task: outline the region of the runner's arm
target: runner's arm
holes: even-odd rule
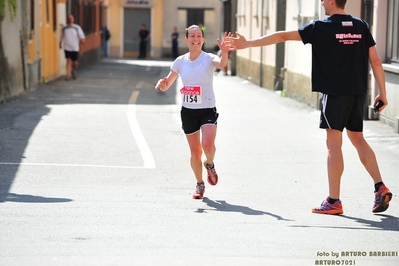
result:
[[[229,43],[226,39],[227,37],[231,37],[233,36],[231,32],[227,33],[228,32],[224,32],[223,39],[224,40],[220,40],[218,37],[217,41],[220,51],[222,52],[220,57],[218,56],[214,58],[212,64],[213,62],[214,67],[221,69],[227,66],[228,62],[228,53],[230,49],[230,47]]]
[[[171,70],[170,70],[169,74],[164,78],[159,80],[156,85],[155,88],[156,89],[160,89],[158,90],[164,91],[168,90],[170,87],[174,82],[178,76],[178,73]]]

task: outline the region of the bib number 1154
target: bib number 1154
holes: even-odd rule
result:
[[[198,97],[196,94],[195,96],[191,95],[183,95],[183,102],[197,104],[198,102]]]
[[[182,101],[183,103],[196,104],[201,104],[202,102],[201,86],[184,86],[180,91],[182,95]]]

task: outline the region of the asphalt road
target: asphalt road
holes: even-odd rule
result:
[[[394,195],[389,209],[380,215],[371,213],[374,198],[372,181],[365,171],[348,139],[344,138],[345,171],[342,180],[341,198],[344,209],[344,215],[334,216],[312,214],[311,208],[320,204],[327,194],[325,131],[318,129],[319,112],[300,103],[237,77],[225,76],[220,72],[214,79],[219,116],[215,163],[220,182],[214,187],[207,185],[204,200],[193,200],[191,196],[195,186],[195,180],[189,165],[189,151],[180,121],[179,81],[166,94],[153,89],[156,81],[167,74],[171,61],[108,60],[79,69],[77,81],[56,80],[8,101],[0,106],[0,266],[95,265],[308,265],[399,265],[399,214],[398,201],[399,181],[399,134],[377,121],[365,121],[364,134],[376,153],[385,182]]]

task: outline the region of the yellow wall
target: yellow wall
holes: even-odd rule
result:
[[[110,48],[109,55],[112,56],[120,57],[122,52],[121,47],[123,42],[122,37],[122,18],[123,10],[121,5],[121,1],[117,1],[113,0],[115,1],[110,1],[110,2],[107,9],[108,15],[107,13],[108,23],[108,27],[110,31],[112,36],[109,41],[108,44]]]
[[[53,5],[53,1],[41,1],[39,8],[41,8],[41,14],[42,14],[39,27],[40,37],[40,56],[42,59],[41,66],[42,82],[47,82],[45,81],[51,80],[59,76],[59,60],[58,29],[56,28],[54,31],[53,24],[53,12],[56,12],[56,9]],[[47,18],[47,7],[48,9],[48,21]],[[57,24],[56,27],[59,27]]]
[[[152,15],[152,20],[153,30],[154,34],[151,34],[152,42],[152,46],[153,52],[155,57],[160,57],[162,53],[163,39],[163,22],[164,10],[163,3],[164,5],[164,0],[154,0],[154,7]]]

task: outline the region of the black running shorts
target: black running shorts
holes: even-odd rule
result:
[[[320,128],[327,129],[332,129],[339,130],[342,132],[344,128],[351,131],[358,132],[363,132],[363,116],[364,104],[366,99],[366,95],[331,95],[323,94],[322,103],[322,107],[320,121]]]
[[[67,58],[69,58],[73,61],[77,61],[78,60],[78,56],[79,52],[71,51],[66,51],[65,49],[64,53],[65,51],[65,58],[69,59]]]
[[[210,124],[217,125],[217,120],[219,115],[217,112],[216,107],[212,108],[198,109],[191,109],[183,107],[182,106],[181,113],[182,128],[185,134],[192,134],[198,131],[203,126],[207,124]]]

